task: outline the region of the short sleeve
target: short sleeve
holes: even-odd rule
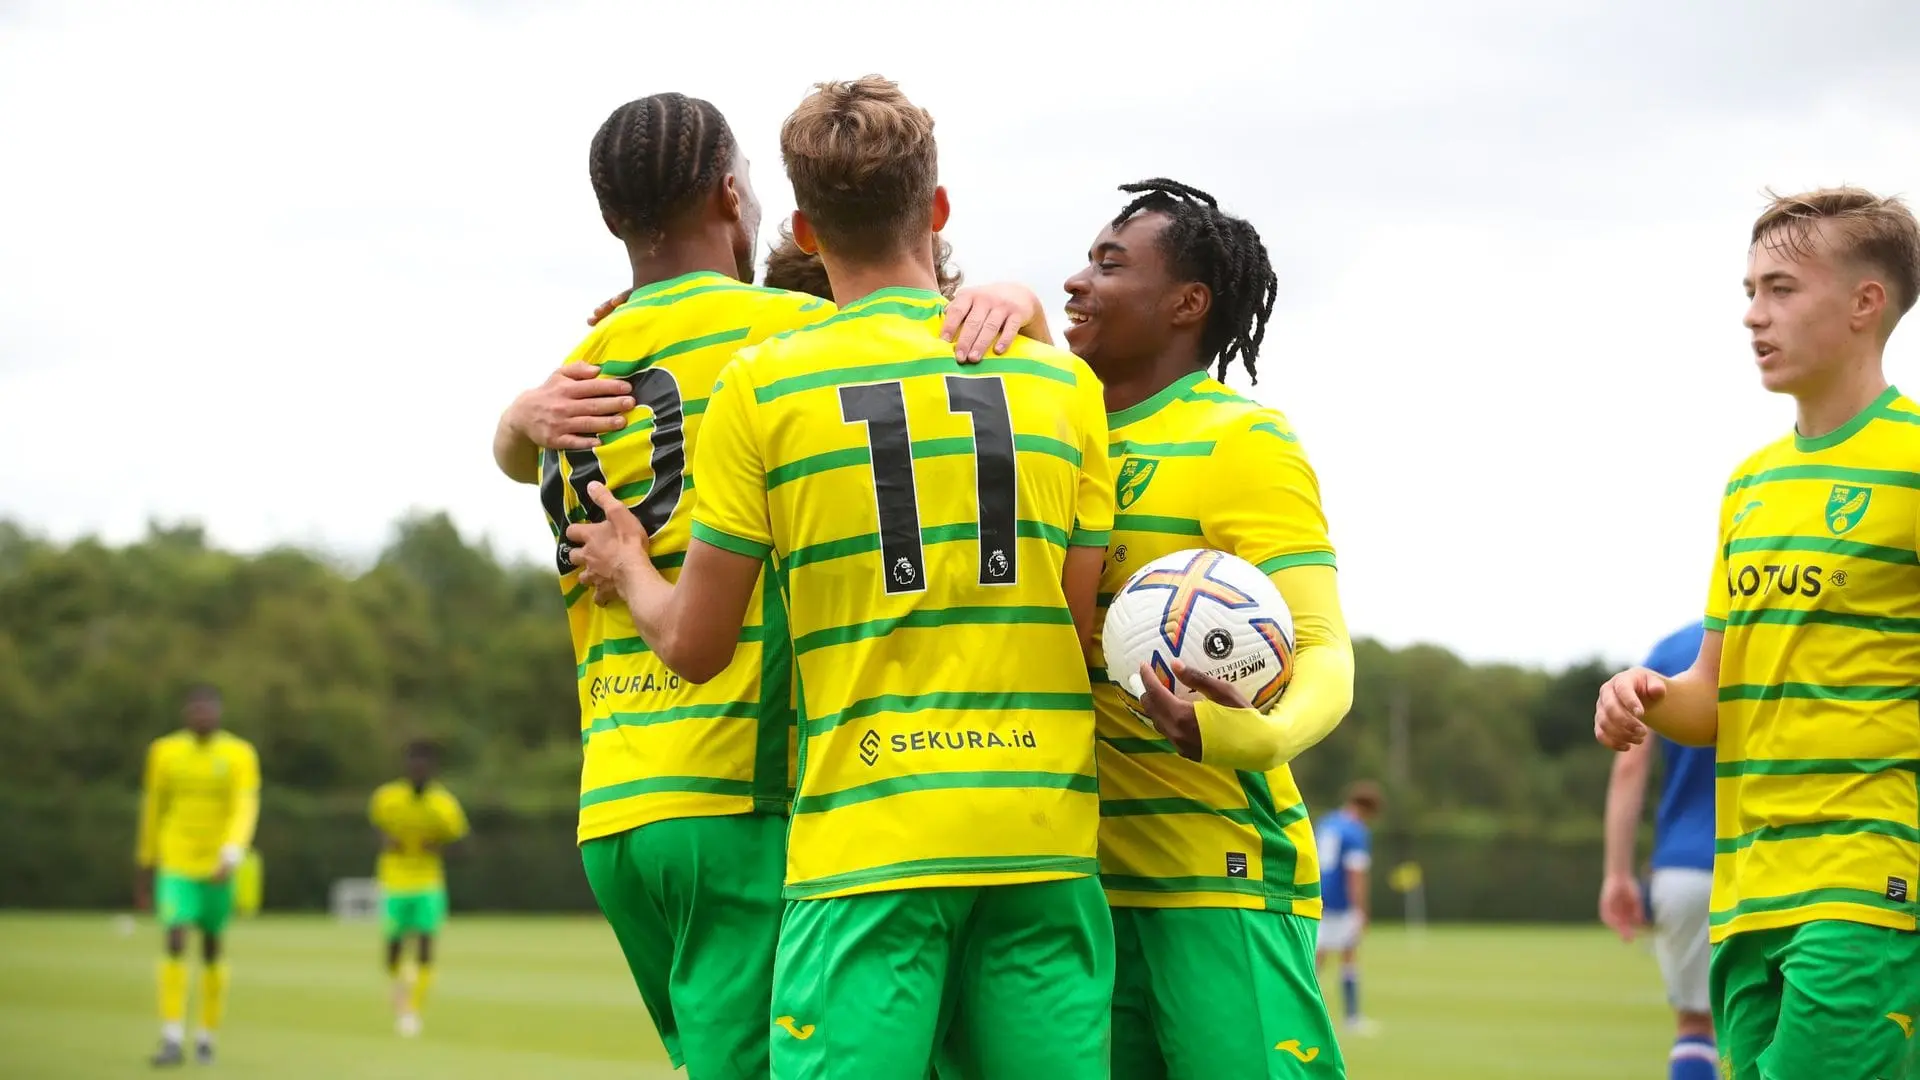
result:
[[[1707,632],[1725,632],[1729,615],[1730,593],[1727,557],[1730,538],[1732,496],[1723,498],[1713,559],[1713,566],[1706,603],[1704,626]]]
[[[1269,413],[1217,442],[1213,457],[1222,482],[1212,487],[1202,526],[1209,545],[1251,562],[1268,575],[1301,565],[1336,565],[1316,476],[1291,429],[1277,416]]]
[[[1115,516],[1115,496],[1108,443],[1109,433],[1103,394],[1097,381],[1088,373],[1081,373],[1077,423],[1080,433],[1079,448],[1081,460],[1075,499],[1073,528],[1069,540],[1069,546],[1107,547]]]
[[[723,371],[711,397],[695,453],[693,471],[700,487],[691,530],[693,538],[735,553],[764,559],[773,545],[767,497],[764,449],[759,438],[754,388],[746,359],[736,357]]]
[[[379,788],[370,796],[367,811],[369,822],[377,829],[384,829],[382,810],[382,795],[385,788]]]

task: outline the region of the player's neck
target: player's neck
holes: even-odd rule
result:
[[[738,275],[738,264],[729,241],[723,236],[700,234],[691,236],[666,237],[647,249],[629,241],[627,245],[632,275],[632,287],[636,289],[699,272],[712,272],[736,279]]]
[[[1872,404],[1888,387],[1880,357],[1876,355],[1840,365],[1831,374],[1796,394],[1796,432],[1801,439],[1820,439],[1841,428]]]
[[[1152,398],[1174,384],[1201,371],[1197,358],[1188,350],[1177,350],[1156,358],[1129,371],[1117,373],[1104,373],[1101,377],[1106,408],[1109,413],[1116,413],[1133,407]]]
[[[876,261],[852,264],[835,257],[825,248],[821,248],[821,259],[828,276],[836,306],[843,308],[879,290],[891,288],[907,288],[938,292],[938,280],[931,261],[931,245],[922,245],[917,252],[904,250],[892,257]]]

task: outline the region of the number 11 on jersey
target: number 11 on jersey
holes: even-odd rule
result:
[[[908,427],[902,382],[896,381],[840,388],[843,422],[866,425],[876,501],[886,594],[921,592],[926,588],[922,536],[915,479],[913,444]],[[953,375],[944,380],[950,412],[970,414],[976,481],[976,533],[979,543],[978,585],[1014,585],[1018,579],[1017,544],[1017,480],[1011,418],[1003,380],[997,376],[973,377]]]

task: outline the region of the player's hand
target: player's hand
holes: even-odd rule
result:
[[[1171,742],[1182,756],[1197,761],[1201,758],[1201,737],[1193,704],[1173,693],[1153,672],[1149,665],[1142,663],[1139,673],[1139,681],[1142,691],[1139,696],[1144,711],[1157,731]]]
[[[153,872],[151,868],[141,867],[136,869],[133,886],[133,903],[135,910],[144,913],[150,911],[152,906]]]
[[[1594,735],[1597,741],[1615,751],[1624,751],[1644,741],[1648,733],[1644,718],[1646,708],[1660,701],[1666,694],[1666,682],[1657,674],[1643,667],[1637,667],[1613,676],[1600,690],[1596,706]]]
[[[1022,327],[1040,312],[1039,299],[1029,290],[1017,284],[998,283],[960,289],[948,304],[940,338],[954,342],[956,358],[963,364],[976,363],[983,359],[990,346],[995,355],[1004,353],[1011,345]]]
[[[233,873],[244,856],[245,850],[235,845],[227,845],[222,848],[219,862],[210,880],[215,883],[223,883],[230,879]]]
[[[590,316],[587,321],[589,326],[594,326],[609,315],[628,300],[633,290],[628,289],[601,303]]]
[[[599,480],[588,484],[588,495],[603,512],[604,518],[601,522],[577,523],[569,526],[565,535],[573,546],[569,552],[569,562],[582,571],[580,581],[600,592],[619,594],[623,583],[633,571],[649,564],[648,536],[635,515]]]
[[[1599,899],[1599,914],[1602,922],[1617,933],[1624,942],[1631,942],[1639,929],[1644,925],[1643,912],[1643,900],[1638,882],[1628,875],[1608,874],[1604,880]]]
[[[636,407],[630,385],[623,380],[597,378],[599,367],[575,360],[554,371],[542,384],[519,395],[509,408],[509,423],[537,447],[553,450],[586,450],[598,447],[598,435],[625,427],[624,414]]]

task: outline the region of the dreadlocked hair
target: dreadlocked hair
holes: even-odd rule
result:
[[[1277,295],[1277,277],[1260,236],[1249,221],[1221,212],[1214,197],[1205,192],[1163,177],[1120,186],[1121,192],[1137,195],[1112,221],[1115,230],[1139,213],[1159,212],[1170,220],[1158,241],[1176,277],[1206,284],[1213,297],[1201,340],[1202,366],[1215,369],[1223,381],[1231,361],[1240,360],[1252,382],[1257,384],[1256,360]]]
[[[602,213],[624,240],[655,241],[671,222],[712,188],[731,166],[737,144],[724,117],[711,102],[677,93],[662,93],[632,101],[616,109],[597,131],[590,148],[590,179]]]

